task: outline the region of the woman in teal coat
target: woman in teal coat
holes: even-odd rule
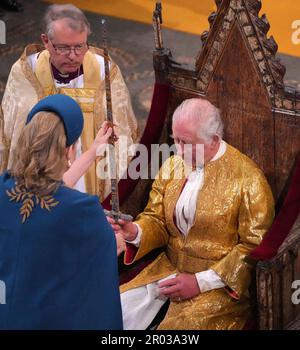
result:
[[[40,101],[30,113],[20,139],[14,165],[0,177],[0,277],[3,299],[0,305],[0,329],[96,329],[107,330],[122,329],[122,320],[118,282],[116,240],[113,232],[107,221],[97,197],[81,193],[66,186],[62,179],[68,167],[68,160],[74,157],[76,142],[81,134],[83,126],[83,117],[79,105],[67,95],[51,95]],[[103,131],[102,140],[106,142],[112,130],[107,128]]]

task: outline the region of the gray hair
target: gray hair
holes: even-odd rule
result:
[[[86,31],[88,35],[91,33],[90,24],[87,19],[84,13],[79,9],[73,5],[69,4],[65,4],[61,5],[53,5],[49,6],[46,12],[44,17],[45,27],[45,32],[49,38],[53,38],[53,22],[62,19],[66,19],[67,25],[73,30],[81,33]]]
[[[192,98],[184,101],[177,107],[173,115],[173,122],[180,119],[184,119],[194,124],[197,132],[197,137],[202,138],[206,142],[210,142],[215,135],[222,139],[224,127],[223,122],[221,118],[219,109],[206,100],[201,98]]]

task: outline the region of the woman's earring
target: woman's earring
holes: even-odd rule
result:
[[[68,159],[68,167],[70,168],[72,164],[70,159]]]

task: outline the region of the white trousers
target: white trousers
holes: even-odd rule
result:
[[[121,299],[123,319],[123,324],[124,330],[145,330],[150,324],[163,305],[168,299],[167,297],[160,295],[158,284],[159,283],[168,279],[173,278],[177,275],[173,274],[162,279],[149,284],[144,286],[129,290],[121,294]]]

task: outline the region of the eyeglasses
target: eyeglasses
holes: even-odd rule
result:
[[[49,41],[55,50],[57,54],[66,56],[71,54],[72,49],[76,55],[80,55],[84,53],[88,48],[88,43],[79,44],[74,46],[60,45],[54,45],[52,41],[49,38]]]

